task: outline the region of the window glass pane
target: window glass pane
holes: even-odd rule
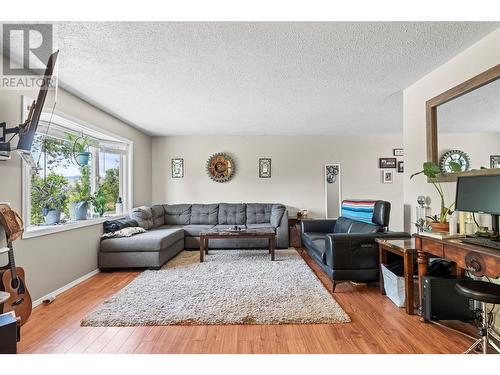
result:
[[[100,151],[99,154],[99,172],[98,191],[102,197],[103,203],[104,201],[105,212],[115,212],[117,199],[118,199],[120,190],[120,175],[121,155],[115,153]]]
[[[76,189],[82,190],[88,196],[90,192],[87,188],[88,184],[82,182],[88,173],[73,162],[71,144],[66,140],[40,134],[36,134],[34,143],[32,149],[33,156],[35,161],[38,165],[38,169],[31,175],[31,187],[30,191],[31,205],[30,221],[32,225],[51,224],[55,224],[68,221],[70,216],[69,207],[70,197],[75,198]],[[53,213],[49,214],[50,211],[60,212],[60,219],[57,213]],[[50,219],[45,219],[48,214]]]

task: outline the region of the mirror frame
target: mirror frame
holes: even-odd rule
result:
[[[437,106],[441,105],[468,93],[496,80],[500,78],[500,64],[497,65],[462,83],[434,97],[426,102],[426,135],[427,161],[439,164],[438,145],[438,139]],[[458,176],[471,175],[479,175],[500,174],[500,168],[482,169],[470,170],[465,172],[447,173],[448,174],[441,173],[438,177],[438,181],[445,182],[449,182],[456,181]]]

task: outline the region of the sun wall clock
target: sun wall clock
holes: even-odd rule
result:
[[[463,151],[459,150],[451,150],[446,152],[441,156],[440,160],[440,164],[439,164],[441,172],[446,173],[450,173],[454,172],[450,164],[450,163],[454,162],[458,163],[461,167],[462,172],[469,170],[470,166],[470,158],[468,154]]]
[[[210,156],[207,162],[206,168],[209,176],[213,181],[218,182],[224,182],[228,181],[233,177],[235,169],[235,165],[233,159],[228,155],[224,153],[217,153]]]

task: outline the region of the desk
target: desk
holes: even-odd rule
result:
[[[374,240],[379,244],[379,262],[386,265],[387,261],[387,252],[390,252],[399,255],[403,257],[404,263],[405,295],[406,313],[410,315],[414,315],[414,284],[413,280],[415,256],[417,252],[414,239],[397,240],[393,239],[389,240],[379,238]],[[385,294],[384,284],[382,272],[382,267],[380,266],[379,286],[381,294]]]
[[[420,301],[422,301],[422,277],[427,274],[427,270],[429,254],[455,263],[455,273],[462,276],[466,270],[477,276],[486,276],[497,279],[500,275],[500,251],[490,248],[469,244],[463,243],[458,239],[444,239],[442,240],[424,236],[425,235],[414,234],[415,242],[415,246],[417,250],[419,287],[419,293]]]

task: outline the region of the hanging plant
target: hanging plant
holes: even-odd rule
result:
[[[74,159],[77,165],[84,166],[88,165],[90,158],[91,153],[89,151],[89,147],[94,145],[94,143],[89,136],[83,136],[85,135],[78,136],[68,133],[67,138],[73,145],[72,150]]]

